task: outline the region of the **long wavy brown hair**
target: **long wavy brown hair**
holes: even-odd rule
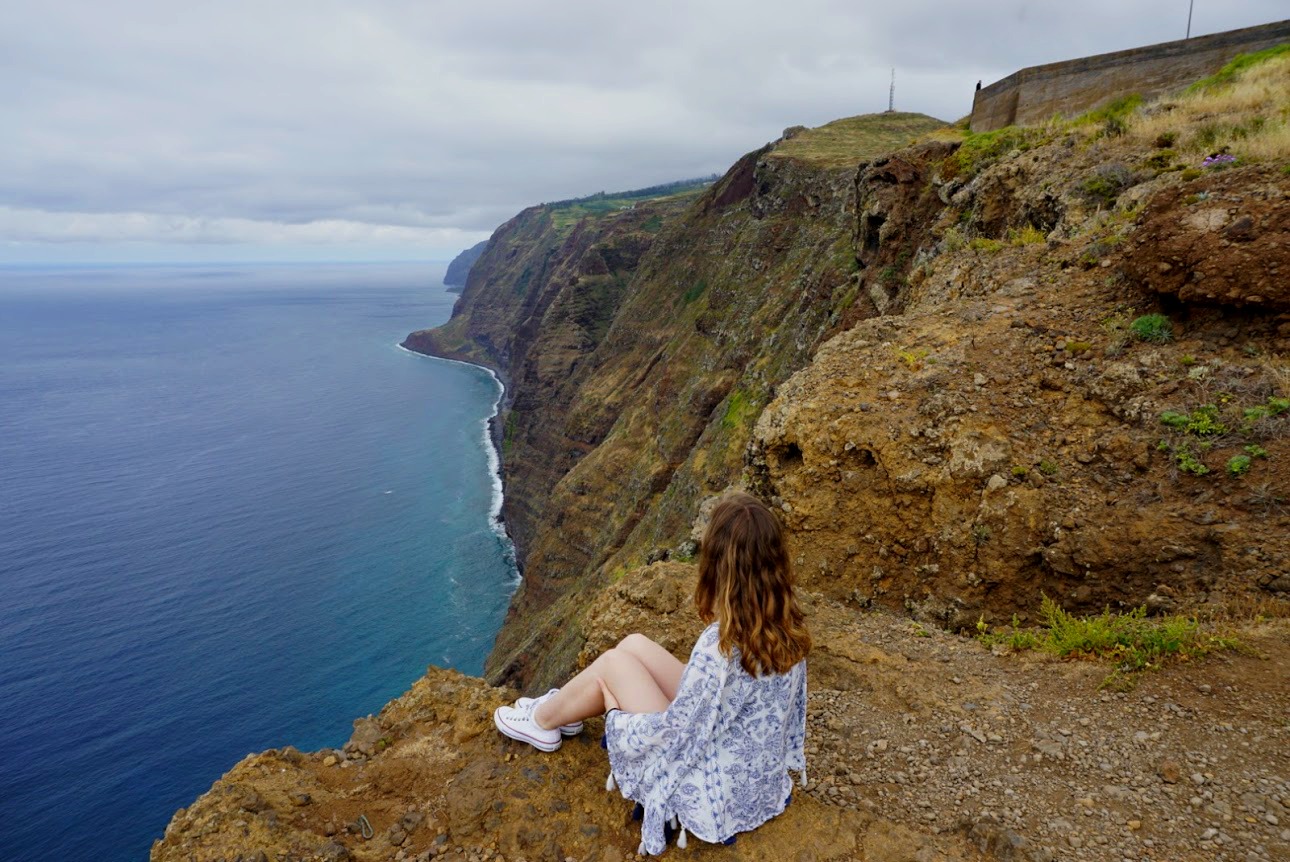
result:
[[[745,493],[731,493],[716,505],[701,545],[695,601],[699,616],[706,623],[719,620],[719,647],[726,656],[737,647],[742,667],[750,674],[783,673],[805,658],[811,647],[811,639],[793,591],[793,576],[781,525],[773,513],[760,501]]]

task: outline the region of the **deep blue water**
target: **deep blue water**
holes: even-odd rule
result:
[[[142,860],[176,808],[186,805],[246,753],[289,744],[309,750],[347,740],[351,722],[406,690],[431,662],[479,673],[515,583],[508,543],[489,526],[494,489],[481,423],[492,412],[498,385],[481,369],[414,356],[395,346],[408,331],[446,321],[452,304],[436,264],[66,269],[0,268],[0,842],[5,860]]]

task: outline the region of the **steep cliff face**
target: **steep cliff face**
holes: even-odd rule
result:
[[[465,286],[470,270],[487,245],[487,239],[459,253],[448,265],[443,280],[445,285],[452,287]]]
[[[412,333],[404,343],[409,349],[482,364],[497,371],[507,388],[507,401],[499,421],[507,492],[503,513],[526,570],[525,554],[540,523],[553,485],[605,434],[604,419],[566,423],[570,401],[579,394],[573,372],[603,342],[641,257],[656,240],[659,225],[686,207],[689,195],[648,204],[563,227],[548,206],[531,207],[498,229],[474,268],[449,323],[434,330]]]
[[[526,576],[488,664],[489,678],[537,690],[569,672],[589,633],[582,623],[587,602],[629,568],[671,554],[685,555],[698,502],[732,484],[747,484],[782,506],[805,582],[833,598],[880,604],[958,628],[984,617],[1027,617],[1045,593],[1078,610],[1150,602],[1154,609],[1253,601],[1290,569],[1285,513],[1287,390],[1284,277],[1288,212],[1285,171],[1254,166],[1184,178],[1178,156],[1141,140],[1078,126],[1019,131],[1001,147],[987,136],[964,151],[932,122],[902,115],[853,119],[795,134],[745,157],[696,200],[663,200],[559,230],[549,210],[534,207],[497,231],[450,323],[407,341],[415,349],[484,362],[502,370],[514,394],[504,418],[508,521],[521,550]],[[932,139],[864,159],[862,141],[916,133]],[[1165,312],[1168,341],[1134,336],[1132,321],[1150,311]]]
[[[578,619],[587,599],[626,569],[687,540],[696,502],[738,480],[754,419],[779,384],[809,360],[813,349],[830,333],[879,311],[877,289],[865,289],[865,269],[876,284],[883,258],[864,246],[868,235],[856,221],[856,164],[943,124],[919,115],[878,115],[795,135],[746,156],[693,202],[667,199],[597,219],[587,219],[563,235],[547,208],[533,208],[501,228],[475,268],[451,322],[436,330],[412,335],[405,344],[414,349],[499,367],[514,394],[503,417],[507,500],[505,514],[524,561],[525,578],[488,665],[489,679],[542,688],[568,672],[585,639]],[[879,301],[889,306],[898,291],[891,287]],[[851,159],[837,158],[839,145],[850,145]],[[943,157],[949,145],[930,144]]]

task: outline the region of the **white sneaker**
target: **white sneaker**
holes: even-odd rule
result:
[[[515,706],[519,708],[533,708],[533,709],[555,695],[560,689],[554,688],[547,693],[536,698],[522,697],[517,700]],[[568,724],[562,725],[559,729],[563,736],[570,737],[577,735],[582,732],[584,725],[582,720]]]
[[[538,726],[533,719],[533,706],[518,707],[501,706],[494,711],[494,721],[497,728],[501,733],[515,740],[528,743],[545,752],[552,752],[558,750],[562,743],[562,736],[559,729],[546,730]]]

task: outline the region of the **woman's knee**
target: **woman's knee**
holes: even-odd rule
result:
[[[647,648],[655,645],[651,639],[638,632],[629,634],[618,643],[617,648],[628,652],[632,652],[643,647]]]
[[[606,651],[597,659],[598,671],[604,678],[625,679],[634,679],[642,675],[648,676],[648,670],[639,657],[628,650],[620,647],[615,647]]]
[[[608,664],[615,662],[622,651],[619,647],[611,647],[603,652],[594,660],[588,669],[593,667],[602,669]]]
[[[616,668],[639,663],[629,651],[623,649],[619,646],[605,651],[596,661],[604,668]]]
[[[642,662],[628,649],[624,649],[621,645],[605,650],[593,663],[603,669],[610,667],[621,667],[625,665],[638,665]]]

